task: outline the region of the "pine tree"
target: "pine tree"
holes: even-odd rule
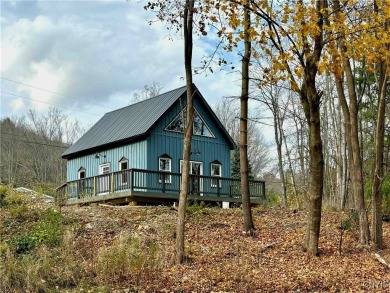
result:
[[[239,148],[235,148],[232,153],[231,162],[231,177],[234,178],[240,178],[240,155]],[[254,177],[252,170],[252,165],[250,161],[249,162],[249,169],[248,167],[249,175],[249,179],[253,181]]]

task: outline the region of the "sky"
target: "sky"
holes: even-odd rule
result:
[[[157,82],[163,85],[162,93],[185,85],[183,41],[178,35],[169,36],[169,32],[163,23],[155,21],[150,25],[150,21],[156,20],[152,12],[144,10],[145,0],[99,1],[69,1],[65,0],[39,1],[22,0],[16,1],[1,1],[1,76],[0,80],[1,118],[23,116],[31,109],[43,114],[52,106],[57,107],[71,118],[79,120],[84,127],[90,127],[107,112],[129,105],[136,93],[142,91],[145,86]],[[224,97],[239,96],[241,88],[240,73],[223,70],[215,67],[212,73],[194,75],[194,83],[211,106],[220,102]],[[209,55],[213,52],[215,40],[210,34],[207,38],[194,37],[193,66],[199,66],[202,57]],[[240,57],[237,52],[226,57],[240,69]],[[264,130],[267,140],[272,141],[272,127]]]
[[[183,54],[183,40],[175,36],[172,41],[164,24],[156,22],[149,26],[148,21],[155,19],[153,13],[143,10],[144,2],[129,1],[1,1],[1,117],[23,115],[30,109],[35,109],[39,112],[44,112],[51,106],[56,106],[69,115],[90,123],[94,122],[106,112],[128,105],[136,92],[142,91],[144,86],[157,82],[164,86],[163,92],[185,85]],[[213,74],[195,76],[194,81],[208,102],[213,105],[218,102],[225,96],[238,95],[240,88],[239,77],[235,74],[216,69]],[[210,39],[195,38],[194,65],[199,65],[202,56],[208,55],[212,49]]]

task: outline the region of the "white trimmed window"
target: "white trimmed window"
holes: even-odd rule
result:
[[[128,159],[124,157],[119,161],[119,171],[127,170],[128,168]],[[128,176],[127,172],[121,172],[119,178],[120,182],[119,183],[120,185],[124,185],[127,184],[128,178]]]
[[[103,164],[99,165],[99,175],[108,174],[110,173],[110,164],[108,163]]]
[[[214,177],[222,177],[222,165],[219,163],[211,163],[211,176]],[[217,187],[218,185],[218,180],[219,182],[219,187],[222,187],[222,181],[217,179],[212,179],[211,182],[211,187]]]
[[[172,163],[172,159],[169,156],[165,155],[160,157],[159,158],[159,171],[162,172],[171,172]],[[162,183],[163,181],[166,183],[171,183],[171,175],[159,174],[159,183]],[[166,179],[164,181],[163,177]]]

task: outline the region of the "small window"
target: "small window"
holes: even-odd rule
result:
[[[211,176],[214,177],[222,177],[222,165],[217,163],[211,163]],[[222,181],[218,179],[212,179],[211,182],[211,187],[218,187],[216,186],[222,187]],[[219,181],[219,185],[218,183]]]
[[[86,178],[86,172],[85,168],[80,168],[78,172],[78,179],[82,179]]]
[[[123,170],[127,170],[128,168],[128,160],[126,158],[122,158],[120,162],[119,160],[119,171],[123,171],[119,173],[120,175],[119,177],[120,185],[124,185],[127,184],[128,178],[128,172]]]
[[[165,156],[159,158],[159,171],[162,172],[171,172],[171,163],[172,159],[169,157],[165,157]],[[171,175],[167,175],[159,173],[159,183],[162,183],[163,181],[166,183],[171,183]],[[166,179],[163,179],[164,178]]]
[[[99,165],[99,175],[108,174],[110,173],[110,164],[108,163],[104,163],[106,164]]]

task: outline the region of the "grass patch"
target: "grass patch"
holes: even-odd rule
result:
[[[0,292],[53,292],[59,289],[67,289],[77,287],[86,276],[87,266],[83,261],[79,254],[78,249],[75,245],[74,235],[70,230],[63,235],[62,245],[54,248],[44,245],[35,248],[33,253],[18,254],[9,246],[7,250],[3,248],[3,252],[1,256],[0,273],[2,277],[0,283]]]
[[[144,280],[152,280],[159,277],[161,268],[161,259],[160,250],[157,244],[153,240],[133,234],[124,233],[119,235],[119,236],[110,247],[103,248],[99,252],[96,267],[97,278],[104,284],[113,284],[125,281],[131,285],[132,289],[136,290],[140,283]]]

